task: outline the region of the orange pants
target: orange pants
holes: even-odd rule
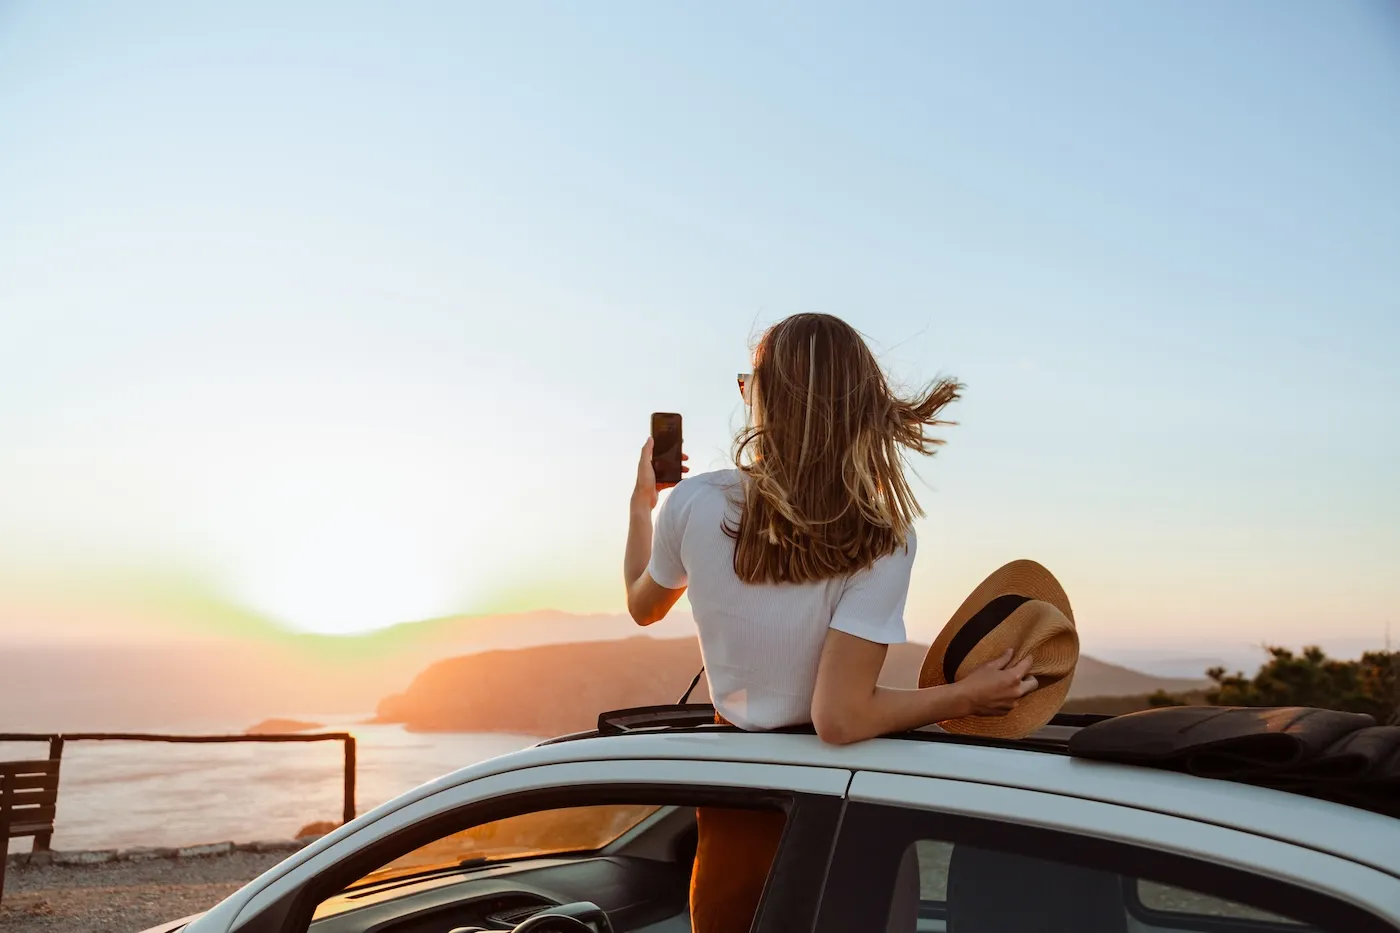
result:
[[[691,933],[748,933],[777,850],[786,819],[785,814],[778,812],[702,807],[697,809],[698,844],[690,891]],[[717,713],[716,721],[725,722]]]

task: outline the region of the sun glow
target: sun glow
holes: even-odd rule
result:
[[[482,475],[460,453],[362,444],[352,455],[283,459],[277,475],[260,477],[256,495],[221,516],[217,526],[225,541],[222,563],[229,567],[229,585],[239,600],[290,627],[304,631],[343,635],[463,610],[491,574],[501,553],[484,545],[494,537],[508,548],[517,544],[507,535],[499,505],[501,499],[482,492]]]

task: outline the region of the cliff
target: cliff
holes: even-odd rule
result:
[[[419,674],[404,693],[385,698],[378,706],[375,722],[404,723],[410,731],[506,732],[540,736],[550,736],[594,728],[600,711],[637,706],[671,703],[678,699],[702,665],[697,642],[693,639],[654,639],[643,636],[623,640],[575,643],[490,651],[438,661]],[[703,677],[691,699],[696,702],[709,702]]]

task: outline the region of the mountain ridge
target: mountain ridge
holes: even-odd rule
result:
[[[606,614],[576,615],[555,609],[508,615],[454,616],[409,623],[370,635],[209,638],[151,644],[96,644],[0,645],[5,664],[0,681],[0,731],[144,731],[221,730],[241,732],[249,723],[276,716],[317,720],[324,716],[366,714],[388,696],[404,693],[415,679],[436,662],[493,651],[599,642],[618,643],[629,639],[694,640],[694,621],[688,613],[675,613],[642,631],[627,616]],[[913,685],[923,649],[896,645],[887,666],[906,686]],[[673,685],[646,693],[648,702],[672,702],[684,691],[695,671],[677,663]],[[1152,693],[1154,678],[1117,693]],[[1088,658],[1081,665],[1081,673],[1095,663]]]
[[[439,660],[418,674],[405,691],[387,696],[378,704],[373,722],[402,724],[409,732],[502,732],[549,736],[592,729],[603,710],[676,703],[701,665],[700,647],[695,637],[658,639],[637,636],[626,639],[496,650]],[[1150,694],[1159,689],[1174,693],[1199,688],[1203,681],[1161,678],[1082,656],[1069,696],[1076,699]],[[879,679],[885,686],[914,688],[928,646],[916,642],[892,646]],[[703,677],[691,697],[692,702],[709,702],[708,684]]]

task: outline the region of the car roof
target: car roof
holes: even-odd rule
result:
[[[661,745],[675,755],[718,744],[737,760],[835,767],[977,782],[1103,801],[1232,827],[1364,862],[1394,875],[1400,870],[1400,820],[1365,809],[1298,793],[1227,780],[1205,778],[1129,761],[1105,762],[1070,756],[1071,739],[1079,731],[1116,717],[1060,714],[1033,736],[1010,740],[948,734],[936,726],[838,748],[819,741],[810,725],[775,732],[749,733],[715,722],[714,708],[707,703],[629,709],[600,713],[597,730],[552,740],[545,745],[650,737],[675,739],[679,744]],[[703,744],[684,741],[688,738],[710,740]]]
[[[879,738],[840,747],[824,743],[813,734],[749,733],[729,729],[654,731],[617,735],[590,734],[578,741],[547,743],[518,754],[520,767],[555,761],[654,759],[688,759],[836,768],[975,782],[1103,802],[1206,822],[1340,856],[1400,877],[1400,820],[1345,805],[1274,789],[1134,765],[1086,760],[1054,752],[1051,740],[1042,747],[1012,747],[1007,743],[971,743],[954,736],[932,741],[910,741],[908,737]]]

